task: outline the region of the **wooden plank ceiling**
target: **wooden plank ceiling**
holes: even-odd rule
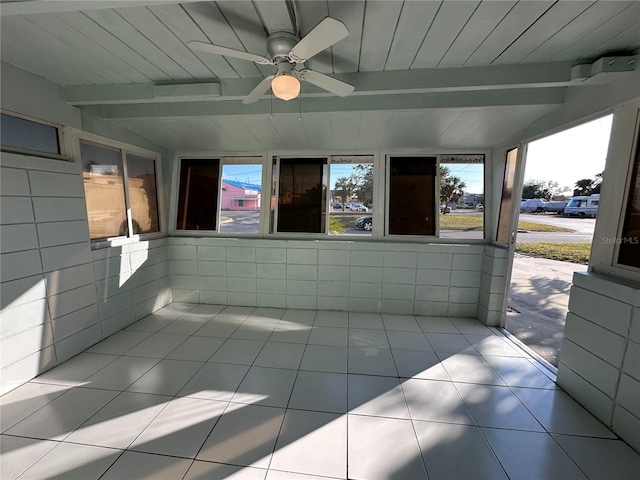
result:
[[[28,0],[1,4],[2,60],[94,99],[83,104],[117,104],[101,110],[106,118],[172,150],[295,148],[320,148],[327,144],[341,148],[394,148],[433,145],[485,147],[495,144],[537,118],[561,106],[561,99],[550,102],[531,101],[526,81],[517,86],[528,94],[507,104],[482,100],[488,82],[473,78],[463,87],[476,92],[480,102],[470,97],[468,106],[447,102],[425,102],[424,108],[408,107],[404,96],[428,95],[432,72],[448,72],[438,88],[444,91],[445,83],[470,74],[486,74],[503,70],[508,78],[518,72],[496,69],[537,64],[540,71],[551,71],[558,62],[566,62],[566,75],[543,88],[568,88],[570,65],[590,62],[601,56],[616,52],[636,53],[640,45],[640,1],[592,1],[510,0],[460,1],[209,1],[205,2],[148,0],[88,2]],[[288,31],[303,36],[327,15],[341,20],[349,28],[350,36],[307,61],[308,67],[355,83],[357,93],[347,102],[328,102],[336,107],[329,111],[322,111],[323,92],[305,85],[310,101],[303,100],[303,122],[290,122],[299,107],[272,107],[282,118],[267,116],[268,98],[251,107],[222,107],[223,102],[236,104],[265,76],[273,73],[274,67],[190,50],[186,42],[197,40],[264,55],[267,36],[275,31]],[[118,110],[120,87],[129,85],[190,84],[198,82],[221,82],[223,98],[211,99],[209,112],[193,100],[176,118],[167,113],[175,106],[135,116],[131,108]],[[385,86],[366,96],[373,72]]]

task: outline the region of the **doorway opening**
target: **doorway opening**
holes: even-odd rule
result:
[[[505,329],[550,364],[556,368],[560,355],[573,272],[587,270],[599,202],[599,193],[604,171],[613,115],[609,115],[535,141],[528,144],[514,257],[505,316]]]

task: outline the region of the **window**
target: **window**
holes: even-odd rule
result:
[[[38,155],[52,156],[57,157],[61,157],[60,136],[60,127],[37,120],[27,118],[21,115],[13,114],[4,111],[1,113],[0,126],[0,136],[3,150],[31,153]]]
[[[389,164],[388,190],[389,195],[388,212],[388,233],[402,235],[436,235],[436,190],[435,186],[437,157],[389,157]]]
[[[440,157],[439,174],[440,194],[439,237],[444,238],[484,239],[484,155],[475,155],[463,154],[461,155],[444,155]]]
[[[281,232],[310,233],[326,233],[326,214],[325,203],[326,196],[327,158],[280,158],[279,165],[277,200],[276,231]]]
[[[366,235],[370,236],[373,228],[374,171],[374,157],[370,155],[333,155],[330,160],[330,178],[329,233],[336,235]]]
[[[636,132],[638,138],[636,146],[635,159],[629,186],[629,192],[627,200],[626,211],[624,222],[621,234],[619,239],[618,264],[640,268],[640,135]]]
[[[180,178],[177,220],[176,229],[181,230],[208,230],[215,231],[217,223],[217,212],[220,166],[220,159],[182,159],[180,167]]]
[[[156,180],[155,159],[127,153],[126,156],[128,187],[132,219],[133,235],[159,232],[158,206]]]
[[[262,157],[239,157],[234,157],[190,159],[184,158],[180,160],[180,170],[176,229],[186,231],[204,231],[226,233],[259,234],[262,190]]]
[[[259,233],[262,190],[262,157],[223,157],[221,184],[221,207],[219,231],[223,233],[238,233],[255,234]]]
[[[80,148],[86,204],[91,241],[98,241],[121,236],[135,235],[160,232],[156,181],[156,159],[132,154],[118,149],[92,143],[81,141]],[[130,216],[126,215],[129,210]]]

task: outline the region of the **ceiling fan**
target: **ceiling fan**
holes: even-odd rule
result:
[[[289,100],[297,97],[300,92],[300,80],[304,80],[340,97],[346,96],[353,92],[354,86],[336,79],[332,77],[310,69],[296,69],[296,64],[303,64],[310,58],[348,36],[348,30],[342,22],[331,17],[326,17],[302,39],[288,32],[277,32],[267,37],[266,48],[268,57],[204,42],[194,41],[187,43],[188,47],[194,50],[227,56],[250,61],[264,65],[274,65],[277,69],[275,74],[267,76],[258,85],[242,102],[247,105],[257,101],[271,88],[275,96],[284,100]]]

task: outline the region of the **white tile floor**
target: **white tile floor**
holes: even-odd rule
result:
[[[640,457],[557,387],[545,370],[498,332],[469,319],[379,315],[179,304],[172,304],[109,338],[54,369],[0,398],[2,409],[1,478],[159,479],[259,479],[276,480],[325,478],[380,479],[520,478],[549,479],[588,478],[629,479],[640,473]]]

